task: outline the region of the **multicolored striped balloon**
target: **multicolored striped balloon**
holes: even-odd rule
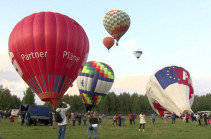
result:
[[[103,23],[105,28],[110,35],[117,41],[117,46],[118,44],[118,42],[121,37],[126,33],[129,28],[130,24],[130,18],[127,13],[121,10],[111,10],[113,11],[109,11],[104,17]]]
[[[79,75],[77,79],[77,83],[80,94],[82,97],[83,102],[85,103],[88,109],[86,110],[88,110],[94,107],[99,104],[100,101],[104,98],[111,88],[113,84],[114,80],[114,73],[111,67],[105,63],[93,61],[91,61],[86,63],[82,71]]]

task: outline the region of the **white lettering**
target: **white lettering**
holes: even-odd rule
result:
[[[65,51],[63,53],[63,59],[66,59],[77,62],[81,59],[72,53],[68,51],[69,52]]]
[[[183,80],[185,80],[189,78],[187,72],[183,71]]]
[[[67,56],[67,52],[65,50],[63,53],[63,59]]]
[[[32,52],[28,54],[21,54],[21,57],[23,61],[37,58],[43,58],[47,57],[47,51],[43,52]]]
[[[40,57],[43,58],[44,57],[44,53],[42,52],[40,52]]]

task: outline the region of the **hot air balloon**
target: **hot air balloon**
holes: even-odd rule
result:
[[[9,55],[12,63],[14,67],[22,78],[29,86],[39,97],[43,101],[49,101],[55,109],[55,107],[59,100],[63,95],[76,78],[81,71],[88,57],[89,49],[89,43],[88,38],[83,28],[74,20],[65,15],[59,13],[47,12],[38,12],[40,13],[35,13],[26,17],[16,24],[10,35],[9,40]]]
[[[194,89],[193,89],[191,77],[188,71],[181,67],[175,66],[169,66],[161,69],[156,72],[150,78],[148,82],[146,90],[148,99],[151,105],[155,112],[162,116],[166,113],[176,113],[177,116],[181,116],[179,115],[189,112],[187,113],[192,113],[191,107],[194,101]]]
[[[142,51],[140,50],[136,50],[135,52],[134,50],[134,55],[135,55],[138,60],[142,54]]]
[[[103,39],[103,43],[105,47],[109,50],[114,44],[114,39],[111,37],[106,37]]]
[[[130,18],[127,13],[121,10],[113,10],[106,13],[106,15],[104,17],[103,23],[106,30],[117,42],[116,44],[118,47],[118,42],[121,37],[126,33],[130,25]]]
[[[86,106],[86,111],[90,110],[100,103],[100,101],[104,98],[111,88],[114,81],[114,73],[111,67],[105,63],[93,61],[91,61],[86,63],[82,71],[79,75],[77,79],[77,83],[80,94],[82,96],[82,100],[83,100]]]

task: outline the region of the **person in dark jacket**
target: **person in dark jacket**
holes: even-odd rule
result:
[[[81,119],[82,115],[80,114],[77,115],[78,124],[80,127],[81,123]]]
[[[21,125],[23,126],[24,125],[25,117],[25,111],[23,111],[21,115]]]
[[[176,114],[173,112],[171,116],[172,120],[172,124],[175,124]]]
[[[25,116],[27,123],[27,128],[30,124],[31,120],[31,113],[28,111],[25,115]]]
[[[94,111],[90,118],[89,123],[90,121],[90,125],[88,130],[90,133],[88,137],[90,139],[91,139],[92,133],[94,130],[94,139],[98,138],[97,137],[98,123],[98,112],[96,111]]]
[[[121,120],[121,114],[119,114],[118,117],[118,126],[122,127],[121,126],[121,122],[122,118]]]
[[[206,112],[203,116],[205,125],[207,126],[208,125],[207,122],[208,118]]]

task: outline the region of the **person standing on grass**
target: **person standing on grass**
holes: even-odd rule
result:
[[[132,121],[133,119],[133,123],[135,126],[135,121],[136,115],[137,114],[133,113],[133,117]]]
[[[154,112],[151,116],[152,122],[154,125],[155,121],[155,116]]]
[[[175,124],[176,115],[173,111],[171,118],[172,118],[172,124]]]
[[[143,112],[139,115],[140,121],[139,130],[140,132],[142,125],[143,127],[143,133],[145,130],[145,122],[146,124],[145,115],[144,116]]]
[[[208,118],[206,112],[203,116],[205,125],[207,126],[208,124],[207,125],[207,120]]]
[[[125,118],[126,117],[122,116],[122,125],[125,126]]]
[[[67,115],[68,123],[68,125],[71,125],[71,113],[70,111]]]
[[[194,113],[191,113],[191,116],[190,114],[192,122],[195,121],[194,118]]]
[[[83,117],[84,126],[86,126],[86,123],[88,118],[88,114],[86,112]]]
[[[118,117],[118,126],[122,127],[121,126],[121,114],[119,114]]]
[[[81,117],[83,116],[79,113],[77,117],[79,127],[81,124]]]
[[[49,115],[49,122],[51,127],[52,127],[53,121],[52,116],[52,112],[50,112]]]
[[[113,126],[115,122],[117,126],[117,118],[116,113],[113,117]]]
[[[199,126],[201,126],[200,113],[198,113],[196,118],[199,124]]]
[[[131,112],[129,115],[130,126],[131,125],[132,125],[133,116]]]
[[[31,113],[29,111],[27,112],[25,117],[26,117],[27,124],[27,128],[30,124],[31,117]]]
[[[211,127],[211,117],[209,120],[209,124]]]
[[[165,112],[164,117],[164,123],[166,123],[167,119],[167,114]]]
[[[97,111],[94,111],[90,118],[89,123],[90,121],[90,125],[88,130],[90,134],[89,133],[88,139],[91,139],[92,133],[94,130],[94,139],[97,139],[97,135],[98,125],[98,116],[99,116]]]
[[[24,125],[25,117],[25,112],[24,110],[21,114],[21,125],[23,126]]]
[[[58,123],[59,130],[58,133],[58,139],[64,139],[65,135],[67,122],[66,119],[66,114],[69,109],[70,109],[70,105],[65,102],[62,102],[59,107],[59,108],[56,109],[57,112],[59,112],[63,120],[61,121],[63,122]]]
[[[197,125],[197,114],[194,113],[193,116],[194,125]]]
[[[186,119],[186,123],[188,123],[189,115],[187,112],[185,117]]]
[[[73,122],[73,126],[75,126],[76,118],[76,114],[74,112],[72,116],[71,114],[72,122]]]

